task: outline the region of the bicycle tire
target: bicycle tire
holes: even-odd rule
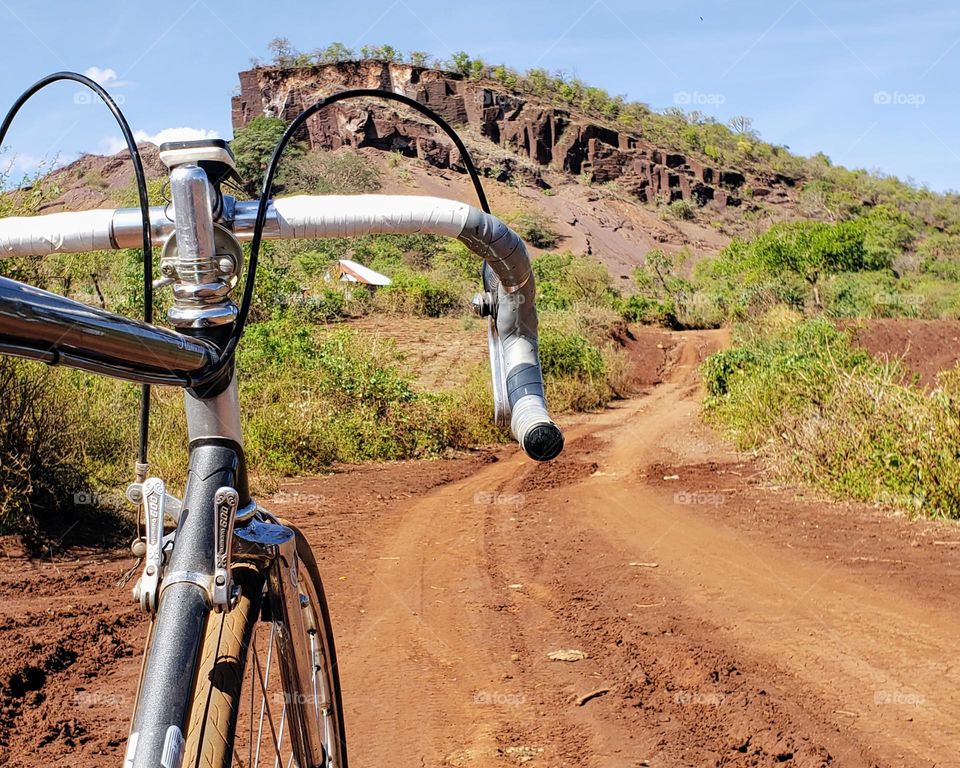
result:
[[[234,579],[241,589],[239,602],[233,610],[224,614],[211,614],[206,628],[185,740],[183,768],[228,768],[234,765],[239,721],[251,717],[250,737],[245,745],[252,755],[254,704],[257,683],[264,683],[256,650],[251,655],[250,650],[260,624],[271,624],[265,574],[246,564],[234,567]],[[334,740],[330,749],[325,745],[324,768],[347,768],[346,746],[341,693],[331,622],[323,588],[315,558],[300,531],[287,523],[283,523],[295,531],[302,586],[308,590],[308,604],[317,606],[318,641],[323,643],[322,656],[325,661],[318,673],[327,676],[329,690],[332,694],[329,717],[333,720]],[[276,743],[275,722],[267,709],[271,728],[264,730],[264,709],[261,708],[257,744],[262,745],[263,732],[273,733],[275,750],[267,761],[272,767],[283,746],[282,724],[280,742]],[[309,692],[289,689],[289,682],[283,681],[283,702],[310,696]],[[260,763],[260,746],[256,750],[257,760],[242,759],[238,764],[249,768]],[[263,686],[261,703],[265,706],[270,696]],[[245,697],[250,697],[249,711],[244,707]],[[268,652],[268,679],[272,652]],[[276,640],[272,631],[270,646]],[[299,642],[309,642],[309,638],[300,638]],[[296,764],[314,768],[297,760]]]

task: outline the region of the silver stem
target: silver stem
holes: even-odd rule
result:
[[[215,245],[211,191],[206,173],[197,165],[187,164],[175,168],[170,175],[171,188],[177,243],[177,271],[180,281],[193,284],[204,284],[212,282],[217,278],[216,249]]]

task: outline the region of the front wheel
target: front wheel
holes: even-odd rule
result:
[[[296,766],[303,768],[348,768],[337,660],[328,609],[315,558],[300,531],[286,523],[296,534],[296,568],[281,562],[270,567],[285,569],[279,578],[296,575],[295,595],[278,595],[277,580],[247,564],[234,567],[234,579],[241,589],[239,604],[227,614],[209,614],[186,735],[184,768],[206,768]]]

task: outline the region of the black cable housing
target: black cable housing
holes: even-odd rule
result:
[[[308,119],[323,109],[341,101],[358,98],[375,98],[398,102],[424,115],[440,127],[456,147],[473,185],[482,211],[489,214],[490,210],[478,171],[465,145],[454,129],[436,112],[405,95],[378,89],[352,89],[342,91],[318,101],[301,112],[289,125],[275,147],[265,173],[254,226],[242,295],[236,319],[228,337],[216,345],[221,350],[218,359],[205,368],[193,373],[173,374],[151,374],[152,383],[186,387],[199,396],[208,396],[222,384],[243,333],[252,303],[258,261],[272,188],[283,151]],[[43,87],[59,80],[72,80],[83,84],[95,91],[111,110],[117,119],[132,156],[137,180],[143,226],[144,268],[144,320],[152,324],[152,243],[145,175],[132,133],[118,107],[103,88],[85,76],[68,72],[59,72],[42,79],[21,95],[0,126],[0,146],[14,116],[26,101]],[[140,428],[140,462],[145,464],[149,421],[149,384],[144,384]],[[36,350],[38,359],[60,359],[55,350]],[[101,365],[101,371],[108,373],[114,372],[109,365]],[[485,266],[483,277],[486,285],[487,271]]]
[[[143,318],[146,323],[153,323],[153,256],[148,193],[144,169],[134,136],[124,115],[108,92],[97,82],[86,76],[75,72],[61,71],[49,75],[39,80],[21,94],[8,111],[0,127],[0,148],[3,144],[11,123],[25,103],[43,88],[60,81],[71,81],[79,83],[97,94],[113,115],[122,133],[131,157],[136,180],[143,228],[143,241],[142,246],[144,307]],[[149,434],[150,384],[141,384],[141,404],[139,424],[139,439],[138,462],[146,466]]]
[[[436,112],[405,95],[378,89],[349,89],[321,99],[301,112],[290,124],[277,144],[265,172],[251,243],[243,292],[232,334],[223,348],[220,361],[208,372],[203,372],[197,377],[198,384],[206,383],[214,379],[231,360],[244,330],[252,300],[259,254],[272,188],[282,153],[293,137],[303,126],[308,119],[323,109],[343,100],[358,98],[377,98],[401,103],[426,116],[440,127],[452,141],[459,153],[473,184],[482,210],[489,215],[490,209],[479,174],[465,145],[454,129]]]

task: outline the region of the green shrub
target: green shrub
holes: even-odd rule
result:
[[[73,510],[74,493],[89,491],[90,487],[82,468],[82,449],[74,407],[62,399],[40,368],[0,357],[0,396],[4,405],[0,412],[0,533],[31,533],[37,530],[38,521],[63,515]]]
[[[568,310],[576,304],[603,307],[614,307],[620,299],[614,288],[608,270],[599,262],[586,256],[576,256],[569,252],[543,254],[533,259],[532,266],[536,284],[538,310]]]
[[[543,314],[539,334],[539,351],[548,400],[555,411],[587,411],[602,407],[615,398],[627,396],[630,392],[625,355],[611,339],[611,323],[616,322],[616,315],[599,317],[592,311],[578,311],[548,312]]]
[[[853,346],[847,335],[820,319],[767,324],[757,333],[741,337],[737,347],[709,357],[702,369],[708,395],[704,406],[709,419],[733,437],[742,448],[762,451],[779,475],[823,488],[839,496],[876,501],[929,516],[960,518],[960,492],[957,447],[960,434],[960,372],[956,369],[941,374],[936,391],[928,394],[911,383],[897,364],[879,361]]]
[[[633,294],[626,299],[622,306],[622,313],[625,320],[638,323],[676,327],[678,323],[674,304],[671,299],[661,299],[653,298],[640,294]]]
[[[553,249],[559,242],[562,236],[555,228],[555,221],[542,211],[534,209],[520,211],[516,211],[503,217],[504,221],[527,243],[537,248],[544,249]]]
[[[389,460],[437,455],[451,448],[461,448],[503,436],[492,424],[492,405],[488,396],[474,383],[455,392],[419,393],[392,341],[343,329],[324,335],[284,317],[260,324],[240,353],[241,369],[250,371],[248,383],[241,387],[241,399],[246,413],[245,432],[251,465],[262,469],[269,475],[315,472],[337,461]]]
[[[627,321],[663,325],[668,327],[693,329],[718,327],[726,320],[728,313],[728,301],[724,295],[711,286],[700,287],[692,280],[679,276],[690,253],[685,249],[677,253],[669,253],[656,249],[646,253],[643,264],[634,271],[634,281],[638,291],[620,304],[623,316]]]
[[[547,326],[540,336],[540,359],[545,376],[577,376],[589,379],[600,379],[604,373],[602,353],[583,336],[575,333],[565,334]]]
[[[678,199],[671,202],[667,207],[671,215],[677,219],[687,221],[695,219],[695,207],[688,201],[682,199]]]
[[[329,194],[360,194],[377,192],[381,187],[381,175],[379,169],[367,158],[350,149],[345,148],[332,151],[314,150],[287,160],[283,163],[280,180],[288,193],[295,193],[316,195]]]
[[[468,305],[463,286],[455,281],[436,274],[418,274],[402,271],[393,273],[391,285],[378,289],[373,301],[375,307],[383,311],[429,317],[440,317],[445,315],[464,311]]]
[[[932,275],[941,279],[960,283],[960,235],[937,232],[926,237],[918,246],[918,255],[920,259],[920,268],[921,272]]]
[[[282,118],[260,115],[250,120],[247,124],[236,131],[230,146],[236,159],[237,169],[241,177],[248,186],[247,191],[251,194],[258,194],[261,178],[276,146],[286,129],[286,123]],[[285,162],[289,162],[303,153],[303,148],[295,142],[291,142],[284,155]]]

